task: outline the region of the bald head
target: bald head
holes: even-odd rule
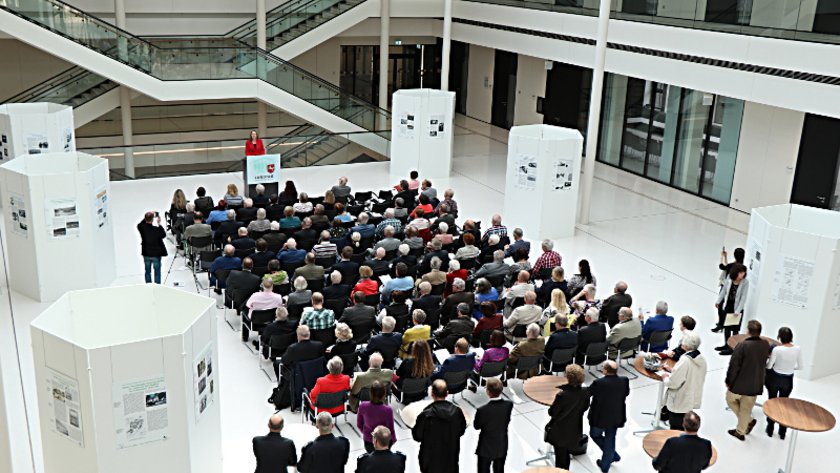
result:
[[[501,225],[502,220],[502,216],[499,214],[494,214],[492,217],[492,225],[497,226],[497,225]]]
[[[272,432],[278,433],[282,431],[284,424],[284,418],[279,413],[275,413],[275,414],[271,416],[268,423],[268,427],[271,433]]]
[[[616,284],[614,289],[615,293],[623,294],[627,291],[628,287],[627,283],[624,281],[618,281]]]

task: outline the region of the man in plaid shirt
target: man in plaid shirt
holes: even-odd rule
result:
[[[498,234],[500,238],[507,236],[507,227],[501,225],[502,217],[498,214],[494,214],[492,218],[492,226],[486,230],[482,238],[483,243],[487,241],[490,235]]]
[[[389,226],[393,227],[395,233],[399,233],[402,229],[402,225],[401,221],[394,218],[394,213],[393,209],[387,209],[384,214],[384,218],[377,226],[375,230],[375,238],[380,239],[384,236],[384,229]]]
[[[314,292],[311,297],[312,307],[305,310],[300,321],[300,325],[306,325],[312,330],[318,330],[325,329],[335,326],[335,321],[334,312],[330,309],[323,308],[324,298],[320,292]]]
[[[557,252],[553,251],[553,241],[549,239],[543,240],[541,245],[543,252],[536,261],[532,269],[532,274],[538,277],[541,269],[551,269],[555,267],[561,266],[562,260],[561,256]]]

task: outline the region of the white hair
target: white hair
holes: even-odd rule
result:
[[[255,186],[255,190],[257,194],[262,194],[265,192],[265,188],[264,185],[260,184],[258,184]]]
[[[459,278],[455,278],[452,283],[453,288],[457,288],[459,290],[464,290],[465,286],[465,282],[463,279]]]
[[[278,231],[280,230],[280,226],[279,222],[275,221],[271,221],[273,222],[270,222],[270,230],[273,231]]]
[[[583,287],[583,291],[587,293],[590,296],[594,298],[597,290],[595,285],[591,284],[587,284]]]
[[[332,283],[332,284],[336,285],[340,283],[342,279],[342,273],[336,270],[337,271],[333,271],[330,275],[330,279]]]
[[[262,220],[266,219],[266,210],[263,208],[259,208],[257,211],[257,219]]]
[[[333,416],[328,412],[320,412],[316,418],[316,426],[320,434],[323,435],[328,434],[332,429],[334,422]]]
[[[656,304],[655,309],[657,314],[667,314],[669,308],[667,302],[663,301],[658,301]]]
[[[441,222],[438,226],[439,231],[442,233],[447,233],[449,229],[449,227],[447,223],[445,222]]]
[[[332,357],[327,363],[327,368],[330,374],[336,375],[341,373],[343,370],[343,362],[341,358],[337,356]]]
[[[390,316],[387,316],[382,319],[382,327],[385,332],[392,332],[395,327],[396,323],[396,321],[394,317]]]
[[[691,331],[684,332],[682,337],[681,344],[686,347],[688,351],[693,351],[698,349],[701,344],[701,340],[700,336]]]
[[[548,239],[544,239],[541,244],[544,249],[548,251],[549,251],[553,250],[554,244],[552,240]]]
[[[453,271],[456,271],[460,270],[460,262],[456,259],[454,259],[449,262],[449,269]]]
[[[369,219],[369,215],[365,212],[363,212],[359,214],[358,219],[358,223],[361,224],[367,224]]]
[[[541,330],[540,326],[535,323],[530,323],[526,328],[526,337],[529,339],[536,339],[539,335],[541,331]]]
[[[307,283],[306,279],[302,276],[298,276],[294,281],[293,285],[294,285],[295,290],[302,291],[306,289],[307,287]]]
[[[500,241],[500,236],[497,234],[492,234],[488,239],[488,244],[493,245],[497,245]]]
[[[289,238],[286,243],[289,249],[296,249],[296,240],[293,238]]]
[[[398,248],[399,253],[403,256],[407,255],[410,251],[410,247],[406,244],[400,244]]]
[[[368,359],[369,368],[377,369],[381,368],[383,361],[384,361],[382,355],[378,352],[373,352]]]

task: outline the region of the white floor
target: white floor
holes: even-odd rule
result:
[[[607,297],[615,280],[626,279],[636,307],[651,308],[659,298],[670,302],[672,316],[691,314],[698,320],[709,368],[701,414],[703,421],[702,435],[712,440],[720,455],[712,471],[775,471],[784,464],[787,444],[777,438],[766,438],[761,410],[754,411],[761,422],[744,444],[725,434],[736,423],[733,415],[725,409],[723,379],[728,358],[719,357],[711,348],[722,343],[722,337],[708,332],[714,317],[713,303],[718,272],[716,268],[720,247],[744,246],[749,216],[599,164],[596,173],[591,224],[577,228],[575,236],[554,243],[570,272],[579,258],[588,258],[601,285],[599,297]],[[220,390],[223,440],[223,466],[225,473],[250,471],[254,467],[249,438],[265,432],[265,422],[274,409],[265,402],[273,383],[258,369],[256,357],[242,345],[237,334],[230,330],[219,313]],[[455,166],[451,179],[433,184],[439,189],[454,187],[462,215],[486,221],[502,207],[506,150],[506,132],[459,116],[455,150]],[[172,178],[113,183],[112,208],[116,229],[118,284],[142,282],[142,263],[135,226],[145,210],[166,210],[174,188],[183,188],[191,198],[196,187],[202,185],[218,200],[228,182],[242,183],[240,174]],[[510,426],[511,442],[505,471],[522,472],[526,460],[538,456],[537,449],[542,447],[542,429],[548,417],[545,408],[524,398],[520,383],[514,380],[505,392],[518,403]],[[627,407],[629,422],[619,434],[618,449],[623,459],[611,469],[617,472],[653,471],[640,439],[631,432],[647,428],[651,418],[640,413],[654,408],[657,390],[655,382],[642,378],[631,382],[632,390]],[[15,472],[33,472],[27,448],[26,427],[9,317],[0,319],[0,356],[10,410]],[[286,170],[285,177],[296,180],[299,190],[317,194],[331,186],[339,175],[348,175],[354,190],[387,188],[388,184],[387,163]],[[11,294],[22,367],[22,377],[35,453],[35,471],[42,473],[37,412],[32,412],[35,397],[28,324],[45,306],[17,294]],[[820,458],[840,441],[840,429],[823,434],[801,434],[793,470],[797,471],[826,470]],[[797,379],[793,395],[819,403],[835,413],[840,412],[840,375],[810,382]],[[196,290],[191,274],[183,268],[183,259],[163,261],[168,274],[166,284],[183,283],[186,291]],[[418,447],[407,430],[398,428],[396,448],[409,456],[409,471],[419,471],[416,458]],[[476,431],[470,428],[461,442],[462,471],[475,469]],[[573,459],[572,471],[596,472],[595,460],[601,456],[597,446],[590,444],[589,454]],[[360,438],[344,426],[353,450],[346,471],[355,471],[355,457],[364,451]],[[465,394],[476,406],[484,402],[483,395]],[[299,423],[299,417],[286,412],[287,423]],[[468,403],[458,401],[468,413],[474,410]],[[534,258],[539,251],[539,243],[532,245]]]

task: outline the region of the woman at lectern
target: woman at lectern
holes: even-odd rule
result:
[[[258,155],[262,155],[266,154],[263,142],[259,137],[257,131],[251,130],[249,139],[245,142],[245,155],[248,156]]]

